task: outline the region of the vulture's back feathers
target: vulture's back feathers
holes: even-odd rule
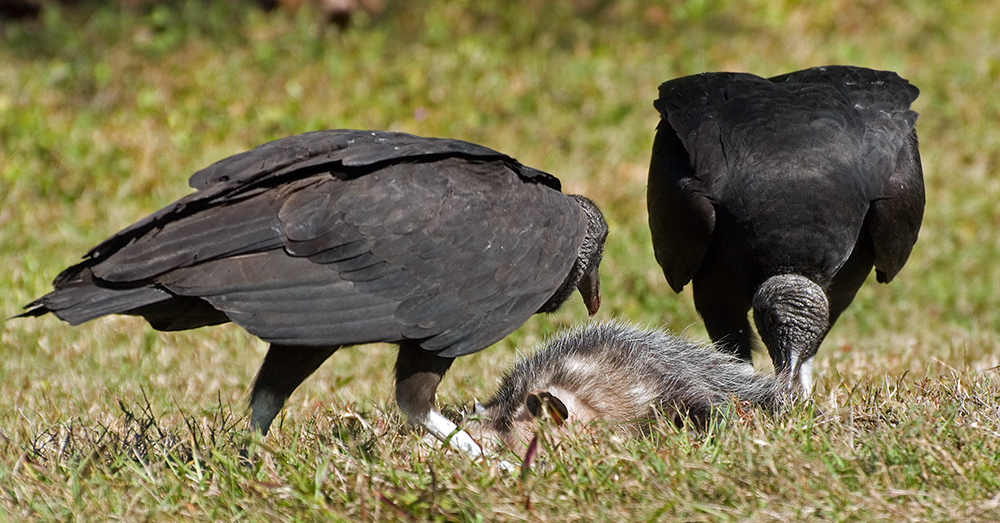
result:
[[[483,349],[515,330],[565,285],[574,267],[588,229],[588,218],[577,201],[559,191],[559,180],[482,146],[455,140],[423,138],[400,133],[344,130],[314,132],[278,140],[218,162],[192,176],[189,184],[198,190],[116,234],[90,251],[83,262],[64,271],[55,281],[56,290],[29,305],[28,316],[51,312],[74,324],[112,313],[144,315],[156,329],[182,329],[232,320],[269,343],[306,346],[337,346],[368,342],[419,340],[424,348],[450,358]]]

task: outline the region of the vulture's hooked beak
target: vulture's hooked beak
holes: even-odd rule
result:
[[[582,296],[590,317],[594,316],[597,312],[601,304],[600,283],[597,264],[595,266],[585,271],[577,287]]]

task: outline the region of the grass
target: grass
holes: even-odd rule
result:
[[[548,450],[547,466],[520,479],[429,445],[403,423],[391,400],[391,348],[365,347],[341,352],[295,393],[254,467],[238,465],[247,388],[266,347],[231,325],[175,334],[156,333],[135,318],[105,318],[73,329],[52,318],[7,321],[0,332],[0,521],[132,520],[355,520],[1000,521],[1000,306],[1000,210],[1000,99],[992,95],[1000,83],[1000,13],[985,1],[860,2],[775,0],[663,2],[577,0],[570,2],[394,2],[380,16],[358,19],[346,31],[322,27],[308,14],[266,13],[227,2],[170,2],[125,9],[105,4],[44,11],[40,21],[0,24],[0,284],[0,315],[9,316],[47,290],[54,275],[107,235],[187,193],[186,177],[213,161],[272,139],[310,130],[341,127],[387,129],[480,142],[561,177],[568,192],[586,193],[602,206],[612,228],[603,269],[603,318],[622,317],[705,338],[689,293],[672,294],[651,257],[644,205],[645,175],[657,115],[650,105],[660,81],[707,70],[741,70],[770,75],[820,64],[849,63],[898,71],[923,90],[916,103],[929,201],[920,239],[906,267],[891,285],[867,284],[833,330],[818,355],[817,413],[803,407],[780,419],[754,418],[694,435],[666,430],[646,440],[620,441],[601,428]],[[584,320],[585,309],[577,298],[556,315],[535,318],[492,349],[459,360],[440,388],[438,403],[454,413],[490,393],[500,369],[560,327]]]

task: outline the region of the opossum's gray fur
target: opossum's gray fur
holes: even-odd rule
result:
[[[525,402],[529,394],[543,391],[557,397],[567,406],[570,421],[588,421],[597,419],[620,424],[629,433],[641,431],[640,422],[665,415],[679,425],[690,419],[700,425],[735,402],[744,402],[772,411],[787,401],[773,375],[755,373],[750,365],[707,344],[685,339],[657,329],[647,329],[619,322],[608,322],[572,329],[551,341],[542,349],[515,364],[504,377],[496,394],[479,409],[480,420],[469,427],[483,439],[499,439],[513,449],[517,442],[524,444],[533,436],[534,422]]]

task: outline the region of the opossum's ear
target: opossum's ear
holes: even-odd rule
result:
[[[555,418],[561,423],[569,419],[569,411],[565,404],[556,396],[551,396],[547,403],[550,413]]]
[[[541,394],[548,394],[548,393],[537,391],[535,391],[528,394],[525,400],[525,404],[528,410],[534,418],[540,418],[543,414],[543,401],[540,397]]]
[[[485,415],[486,411],[485,407],[482,404],[477,401],[479,400],[474,400],[474,408],[473,413],[478,416],[482,416]]]
[[[529,393],[525,400],[526,406],[534,418],[544,418],[547,412],[557,425],[562,425],[569,417],[569,411],[563,402],[557,397],[546,391],[534,391]]]

